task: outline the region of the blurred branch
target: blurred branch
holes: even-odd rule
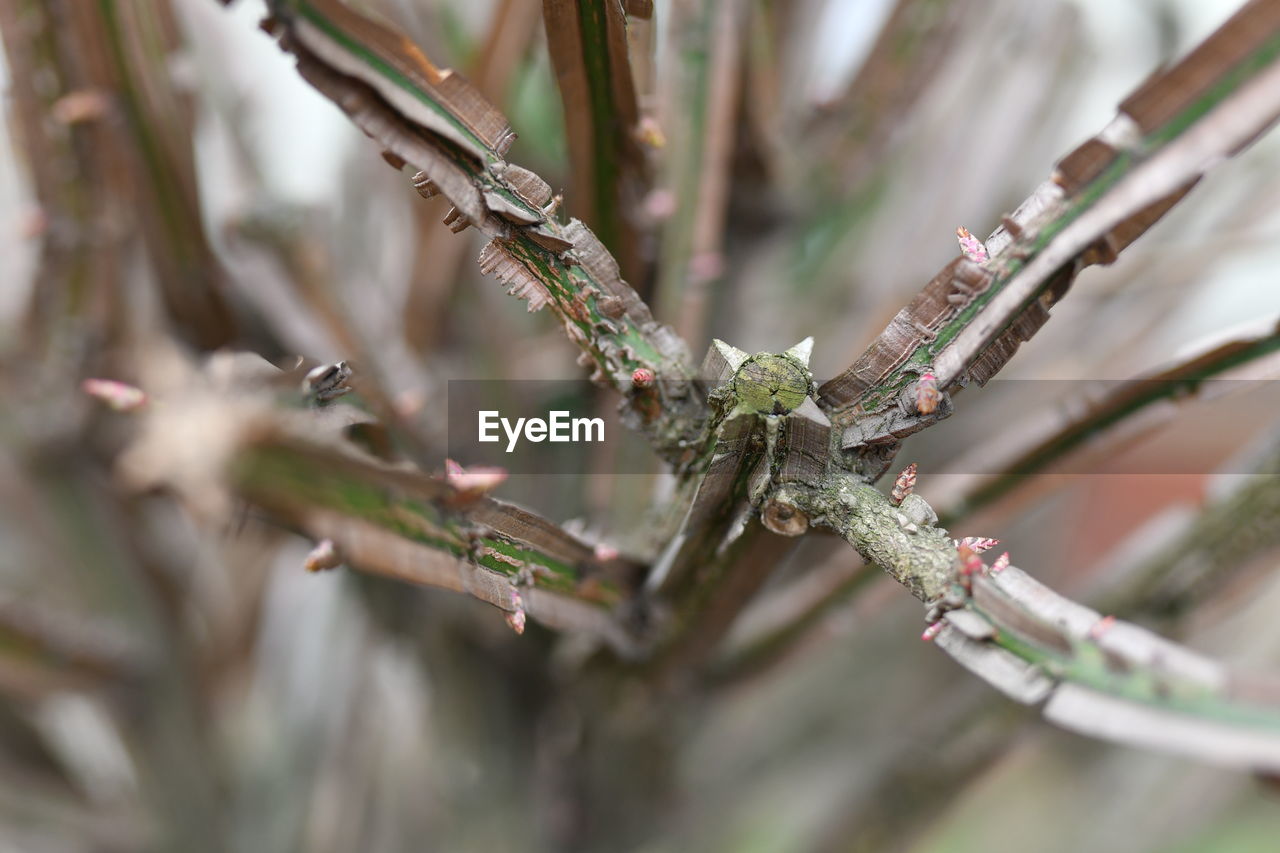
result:
[[[642,284],[648,277],[639,250],[637,211],[648,188],[649,178],[645,155],[638,140],[639,112],[629,56],[624,10],[619,0],[542,0],[549,52],[563,103],[572,175],[569,208],[591,227],[619,261],[623,276]]]
[[[965,457],[980,461],[984,469],[994,472],[961,486],[949,486],[947,492],[964,490],[954,498],[933,498],[944,507],[941,514],[944,526],[959,517],[973,513],[1026,484],[1031,475],[1045,470],[1077,450],[1133,435],[1130,427],[1150,428],[1154,419],[1169,419],[1175,411],[1172,404],[1181,404],[1212,388],[1202,383],[1215,378],[1227,381],[1243,368],[1255,379],[1264,359],[1268,365],[1280,351],[1280,324],[1271,319],[1256,330],[1194,349],[1192,354],[1159,371],[1129,381],[1100,383],[1102,393],[1062,405],[1020,432],[1007,428],[997,441],[988,442]],[[953,466],[959,471],[972,470],[962,459]]]
[[[1249,566],[1252,560],[1280,546],[1280,435],[1274,436],[1240,486],[1211,501],[1175,536],[1147,553],[1136,565],[1123,567],[1119,574],[1107,576],[1100,599],[1106,609],[1118,612],[1176,616],[1189,610],[1211,590],[1222,587],[1230,576]]]
[[[208,350],[227,343],[240,333],[223,274],[205,239],[197,197],[192,139],[192,111],[169,66],[180,43],[170,7],[166,1],[77,3],[55,8],[45,4],[7,0],[0,5],[6,50],[13,64],[12,82],[20,104],[41,97],[25,90],[43,79],[58,81],[58,100],[46,112],[62,120],[31,123],[30,107],[20,108],[23,148],[32,160],[52,158],[51,167],[35,166],[37,194],[49,224],[44,255],[54,271],[69,266],[72,278],[61,286],[37,288],[37,300],[64,299],[74,305],[125,305],[126,280],[118,279],[130,239],[138,238],[153,268],[159,294],[178,331],[190,342]],[[114,245],[120,256],[96,259],[91,267],[57,261],[59,251],[99,253],[99,240]],[[109,328],[126,324],[123,317],[114,316],[105,324]]]
[[[930,703],[930,715],[919,721],[911,720],[912,737],[886,761],[869,788],[858,790],[853,801],[835,812],[835,819],[812,849],[816,851],[908,850],[927,834],[940,814],[961,790],[1009,752],[1027,726],[1028,717],[1022,709],[989,692],[981,697],[950,698],[947,702]]]
[[[1112,260],[1184,196],[1204,172],[1253,141],[1280,113],[1280,3],[1254,0],[1179,63],[1153,77],[1122,103],[1120,115],[1101,133],[1061,160],[1053,176],[1013,213],[986,243],[987,261],[956,258],[931,281],[847,371],[818,389],[845,433],[843,447],[865,454],[869,445],[891,445],[950,413],[946,391],[970,380],[985,383],[1047,319],[1049,307],[1061,297],[1082,267]],[[884,469],[879,458],[863,474],[873,479]],[[936,391],[926,405],[924,385],[935,382]]]
[[[874,44],[846,91],[807,122],[806,138],[799,143],[809,153],[805,165],[820,184],[822,193],[855,191],[882,158],[924,92],[945,65],[962,22],[973,13],[973,3],[938,0],[897,0]],[[839,177],[833,186],[832,176]]]
[[[662,178],[663,205],[674,206],[663,228],[657,294],[659,316],[671,318],[683,338],[694,343],[705,338],[712,288],[724,273],[723,237],[735,138],[738,128],[742,45],[745,17],[742,0],[716,0],[704,3],[681,0],[673,5],[668,26],[672,61],[663,85],[666,170]]]
[[[485,39],[476,56],[470,64],[471,76],[478,90],[491,101],[502,102],[534,42],[540,16],[537,6],[522,0],[500,0],[494,7]]]
[[[796,540],[766,530],[759,520],[751,519],[741,532],[712,549],[705,549],[706,559],[680,597],[675,598],[671,624],[666,627],[666,634],[654,656],[652,675],[657,682],[670,686],[691,678],[714,654],[741,612],[794,548]]]
[[[125,635],[116,628],[50,609],[35,602],[10,598],[0,601],[0,687],[24,697],[33,699],[56,691],[139,682],[152,665],[133,638]]]
[[[833,608],[847,604],[854,595],[882,576],[878,567],[853,557],[843,548],[832,559],[775,593],[760,606],[762,613],[748,613],[746,618],[755,617],[739,641],[732,644],[722,659],[715,662],[712,677],[717,685],[734,686],[773,670],[807,643]]]
[[[151,264],[161,300],[182,336],[205,349],[228,343],[237,332],[222,273],[205,239],[196,196],[189,103],[174,82],[168,63],[179,44],[170,8],[163,0],[65,4],[65,8],[21,0],[2,0],[0,14],[19,149],[26,156],[38,202],[43,244],[38,282],[33,297],[29,336],[50,335],[67,316],[97,316],[96,328],[115,334],[128,325],[123,313],[129,281],[125,273],[132,241],[138,240]]]

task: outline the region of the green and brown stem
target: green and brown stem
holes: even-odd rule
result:
[[[549,51],[563,103],[573,178],[569,209],[589,224],[618,260],[623,273],[633,281],[643,282],[646,276],[639,250],[638,224],[634,213],[648,188],[648,167],[636,135],[639,122],[637,96],[629,59],[625,17],[622,5],[614,0],[542,0]]]
[[[875,490],[844,473],[837,473],[820,489],[782,489],[780,496],[809,514],[810,523],[839,532],[868,561],[878,565],[929,606],[938,645],[968,669],[1019,702],[1044,705],[1044,715],[1057,724],[1092,736],[1192,755],[1219,763],[1274,772],[1280,765],[1280,678],[1232,673],[1222,665],[1135,626],[1109,618],[1058,595],[1012,565],[996,572],[961,569],[953,541],[935,522],[933,510],[915,494],[896,506]]]
[[[857,452],[899,439],[932,423],[946,408],[916,412],[912,394],[925,372],[933,372],[942,392],[971,380],[983,383],[1003,367],[1022,342],[1030,338],[1048,318],[1048,309],[1061,297],[1082,267],[1111,261],[1183,197],[1204,173],[1251,142],[1280,116],[1280,9],[1274,3],[1254,0],[1178,64],[1153,77],[1123,102],[1119,115],[1106,129],[1061,160],[1051,179],[1022,204],[987,241],[990,260],[978,264],[962,258],[949,263],[892,322],[848,370],[819,388],[822,400],[845,430],[844,448]]]
[[[502,159],[512,137],[504,118],[461,74],[438,68],[398,33],[334,0],[273,0],[271,6],[284,48],[297,56],[299,71],[306,80],[341,107],[361,129],[383,147],[393,165],[411,164],[421,172],[416,181],[423,194],[444,196],[455,206],[446,220],[456,228],[472,225],[492,239],[479,259],[483,272],[494,275],[534,309],[549,305],[594,371],[592,377],[624,394],[627,421],[647,435],[662,458],[678,465],[702,430],[703,402],[687,388],[692,375],[685,344],[667,327],[655,322],[648,308],[622,277],[616,261],[597,237],[580,221],[559,222],[549,186],[539,177]]]

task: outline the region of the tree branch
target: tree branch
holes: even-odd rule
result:
[[[344,438],[349,425],[367,422],[367,416],[340,405],[308,410],[296,409],[296,373],[280,373],[260,361],[244,358],[195,371],[169,363],[172,373],[185,375],[181,383],[148,395],[158,401],[145,408],[139,437],[120,462],[125,479],[139,487],[167,487],[180,493],[195,512],[225,519],[234,501],[243,500],[273,520],[317,540],[331,540],[337,551],[325,561],[414,583],[466,593],[510,613],[526,614],[552,627],[600,636],[624,656],[634,654],[636,645],[620,607],[638,583],[641,567],[626,559],[601,553],[541,516],[484,495],[493,484],[475,484],[462,477],[430,477],[404,464],[391,464],[365,454]]]
[[[619,0],[542,0],[549,52],[563,103],[573,181],[569,207],[593,228],[607,247],[615,254],[625,275],[642,283],[645,277],[639,249],[635,214],[649,183],[647,162],[638,140],[639,112],[629,56],[624,10]]]
[[[664,126],[668,138],[664,189],[673,195],[674,209],[663,228],[657,302],[658,316],[672,319],[680,333],[695,343],[703,338],[710,305],[710,288],[724,273],[723,243],[725,214],[729,200],[734,137],[738,127],[740,70],[745,4],[740,0],[674,3],[668,26],[673,52],[677,57],[664,84]]]
[[[980,264],[963,257],[949,263],[893,321],[849,369],[818,389],[823,401],[845,432],[842,446],[863,456],[874,445],[892,445],[950,413],[946,392],[971,380],[983,384],[1007,362],[1021,342],[1033,336],[1083,266],[1112,260],[1175,204],[1205,172],[1252,141],[1280,116],[1280,4],[1254,0],[1181,62],[1152,78],[1122,103],[1120,114],[1105,130],[1061,160],[1053,176],[1019,207],[987,241],[990,260]],[[916,398],[932,373],[942,400],[926,406]],[[883,471],[883,462],[872,457],[863,474],[872,480]]]
[[[648,308],[620,276],[616,262],[592,232],[576,219],[562,225],[555,217],[550,188],[541,178],[502,159],[513,137],[504,117],[458,73],[434,67],[418,48],[394,31],[353,11],[337,0],[273,0],[271,7],[283,47],[297,56],[299,73],[318,90],[339,105],[362,130],[383,146],[392,165],[411,164],[422,171],[415,181],[423,195],[443,194],[455,207],[445,219],[457,230],[472,224],[492,239],[480,257],[481,270],[508,284],[510,292],[528,300],[532,310],[549,305],[595,370],[593,377],[624,394],[629,423],[643,431],[663,458],[677,463],[700,431],[704,403],[688,391],[691,372],[684,343],[667,327],[654,322]],[[636,382],[639,375],[655,377],[657,381]]]
[[[1247,567],[1256,558],[1280,546],[1280,434],[1276,434],[1239,487],[1209,502],[1179,533],[1148,552],[1144,558],[1107,577],[1099,599],[1105,608],[1116,612],[1152,614],[1169,617],[1185,612],[1210,590],[1223,584],[1235,573]]]
[[[785,488],[774,498],[789,500],[809,515],[811,523],[838,531],[864,558],[880,566],[929,606],[927,636],[965,667],[1018,702],[1044,705],[1043,714],[1058,725],[1100,738],[1187,754],[1218,763],[1270,771],[1280,769],[1280,679],[1231,673],[1224,666],[1130,624],[1114,620],[1062,597],[1013,566],[990,571],[971,553],[963,565],[947,532],[935,526],[932,508],[915,494],[898,505],[848,474],[838,474],[821,489]]]
[[[1144,415],[1157,415],[1153,408],[1163,403],[1180,404],[1201,394],[1208,379],[1227,379],[1244,369],[1254,376],[1261,360],[1271,363],[1280,351],[1280,323],[1272,320],[1253,331],[1197,348],[1189,355],[1161,370],[1120,383],[1102,383],[1106,390],[1097,397],[1063,405],[1018,435],[1006,430],[997,441],[986,443],[964,457],[980,462],[992,474],[976,477],[959,492],[947,490],[956,497],[941,498],[935,495],[944,525],[959,517],[973,513],[1014,491],[1031,475],[1041,472],[1074,452],[1118,436],[1122,428]],[[962,459],[954,464],[957,471],[971,470]]]

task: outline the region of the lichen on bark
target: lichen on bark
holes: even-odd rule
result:
[[[851,473],[835,470],[820,487],[789,486],[779,489],[774,499],[795,505],[808,515],[810,524],[837,532],[866,559],[883,569],[924,603],[940,599],[950,588],[955,569],[956,549],[946,530],[936,526],[937,517],[930,506],[918,495],[909,495],[900,506],[894,506],[886,496]]]

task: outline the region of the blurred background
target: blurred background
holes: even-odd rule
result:
[[[579,379],[575,350],[547,312],[532,314],[477,271],[481,237],[441,226],[447,203],[421,200],[336,108],[306,85],[259,24],[263,2],[195,0],[0,0],[0,121],[0,851],[650,850],[1272,851],[1280,834],[1280,794],[1258,779],[1056,731],[920,642],[920,606],[886,578],[860,576],[853,551],[816,538],[795,550],[732,634],[717,672],[689,700],[663,708],[593,695],[582,645],[534,626],[518,637],[482,602],[342,571],[313,576],[300,570],[311,543],[244,515],[211,523],[166,494],[127,489],[115,472],[132,424],[79,392],[85,377],[137,380],[139,359],[166,345],[193,359],[223,348],[354,363],[374,411],[391,420],[423,469],[440,470],[448,379]],[[1233,0],[865,0],[657,0],[652,20],[632,19],[629,36],[640,113],[651,127],[626,220],[635,242],[623,273],[700,356],[714,336],[749,352],[782,349],[812,334],[817,378],[840,371],[956,251],[955,227],[986,235],[1157,66],[1183,53],[1236,9]],[[1253,380],[1157,413],[1142,432],[1102,443],[1086,470],[1028,477],[1000,499],[956,510],[952,533],[999,537],[1021,565],[1060,590],[1240,664],[1280,668],[1280,560],[1275,393]],[[1031,381],[964,391],[955,418],[910,440],[899,459],[921,462],[920,493],[944,510],[959,504],[1001,432],[1091,385],[1162,368],[1207,340],[1280,315],[1280,137],[1273,134],[1218,170],[1112,266],[1090,270],[1000,376]],[[508,116],[519,137],[508,158],[545,176],[576,210],[569,144],[539,4],[529,0],[368,0],[444,66],[463,70]],[[655,466],[652,476],[513,477],[497,493],[644,558],[653,551],[636,522],[666,486]],[[1213,572],[1187,580],[1178,560],[1216,531]],[[1234,496],[1243,506],[1225,532],[1211,514]],[[590,403],[611,418],[616,400],[602,392]]]

